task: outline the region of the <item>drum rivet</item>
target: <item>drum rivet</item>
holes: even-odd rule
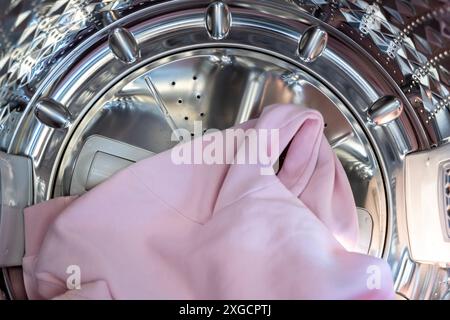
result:
[[[209,37],[215,40],[220,40],[224,39],[228,35],[231,28],[232,20],[231,13],[228,6],[224,3],[220,1],[212,3],[207,7],[205,17],[205,26],[208,33]]]
[[[136,62],[140,57],[140,49],[138,45],[137,41],[131,32],[124,28],[119,27],[114,29],[109,36],[109,46],[112,52],[116,58],[125,63],[130,64]]]
[[[328,39],[328,33],[319,26],[312,26],[305,30],[301,37],[299,41],[297,54],[302,61],[307,62],[311,62],[317,59],[323,52],[326,47]]]
[[[384,96],[375,101],[371,106],[368,111],[368,115],[372,123],[379,125],[383,125],[388,123],[398,118],[401,114],[403,110],[403,105],[399,99],[393,96]]]
[[[35,108],[34,113],[37,119],[42,123],[48,126],[53,128],[60,129],[65,128],[69,126],[71,122],[71,115],[69,111],[65,106],[58,102],[52,99],[46,98],[41,98],[37,103]]]

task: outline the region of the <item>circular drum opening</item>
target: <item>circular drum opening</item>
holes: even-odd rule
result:
[[[359,251],[378,256],[382,255],[387,225],[387,211],[386,196],[380,167],[373,150],[361,126],[343,102],[322,83],[296,66],[270,55],[242,49],[226,48],[210,48],[183,52],[157,60],[134,71],[114,84],[104,95],[100,97],[78,123],[70,138],[60,163],[54,190],[54,196],[82,193],[92,188],[115,172],[140,159],[168,149],[177,142],[170,138],[175,127],[189,130],[193,136],[202,134],[208,129],[224,129],[258,116],[264,107],[276,103],[290,103],[319,110],[325,119],[325,134],[340,160],[350,181],[358,211],[360,227]]]

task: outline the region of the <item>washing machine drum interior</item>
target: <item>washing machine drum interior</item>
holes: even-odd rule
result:
[[[25,20],[6,38],[2,58],[0,101],[2,105],[0,145],[3,151],[1,165],[0,265],[3,269],[5,292],[12,298],[25,297],[19,276],[23,251],[23,207],[59,196],[84,193],[120,170],[139,160],[168,149],[178,142],[172,137],[177,128],[187,129],[193,137],[202,135],[209,129],[225,129],[258,116],[264,107],[278,103],[290,103],[319,110],[325,121],[325,134],[347,173],[356,202],[360,229],[358,251],[387,259],[391,267],[398,297],[409,299],[449,299],[450,227],[450,147],[446,142],[450,132],[448,115],[449,91],[449,37],[442,29],[450,16],[449,3],[437,1],[428,7],[424,5],[368,2],[264,1],[69,1],[55,4],[44,1],[35,8],[26,3],[11,2],[3,23],[14,23],[18,12],[29,11],[34,20]],[[397,37],[383,36],[389,32]],[[27,37],[33,27],[34,35]],[[432,42],[430,32],[435,32]]]

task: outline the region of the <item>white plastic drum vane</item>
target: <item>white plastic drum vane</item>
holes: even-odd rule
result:
[[[346,170],[358,209],[360,229],[359,250],[387,260],[392,270],[398,299],[450,299],[450,16],[450,3],[445,0],[412,1],[398,0],[229,0],[225,1],[191,0],[152,1],[148,0],[5,0],[0,13],[0,242],[1,291],[9,299],[26,299],[21,277],[21,259],[24,252],[23,207],[58,196],[84,193],[125,166],[175,145],[170,136],[175,128],[184,128],[194,133],[194,121],[201,121],[204,129],[224,129],[257,116],[265,106],[275,103],[293,103],[316,109],[322,113],[326,123],[325,134]]]

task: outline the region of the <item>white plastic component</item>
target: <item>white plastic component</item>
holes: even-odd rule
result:
[[[356,251],[360,253],[368,254],[370,247],[372,239],[373,229],[373,220],[369,212],[362,208],[357,208],[358,220],[359,229],[358,242]]]
[[[23,209],[32,203],[32,171],[31,160],[28,158],[0,152],[0,193],[1,197],[0,222],[0,267],[14,266],[18,266],[22,264],[22,258],[24,254],[24,232]]]
[[[127,167],[133,163],[132,161],[128,160],[99,151],[100,152],[96,152],[89,171],[86,184],[86,191],[91,189],[111,176],[120,170]]]
[[[76,163],[70,189],[70,194],[81,194],[91,189],[111,176],[119,171],[140,160],[154,155],[154,153],[144,149],[133,146],[123,142],[97,135],[93,135],[87,139],[80,153]]]
[[[450,263],[450,236],[447,231],[447,224],[450,223],[448,213],[448,209],[445,204],[449,185],[447,182],[445,176],[450,163],[450,143],[429,151],[411,154],[406,157],[405,188],[406,192],[406,214],[410,251],[413,260],[426,263],[434,263],[445,264]]]

